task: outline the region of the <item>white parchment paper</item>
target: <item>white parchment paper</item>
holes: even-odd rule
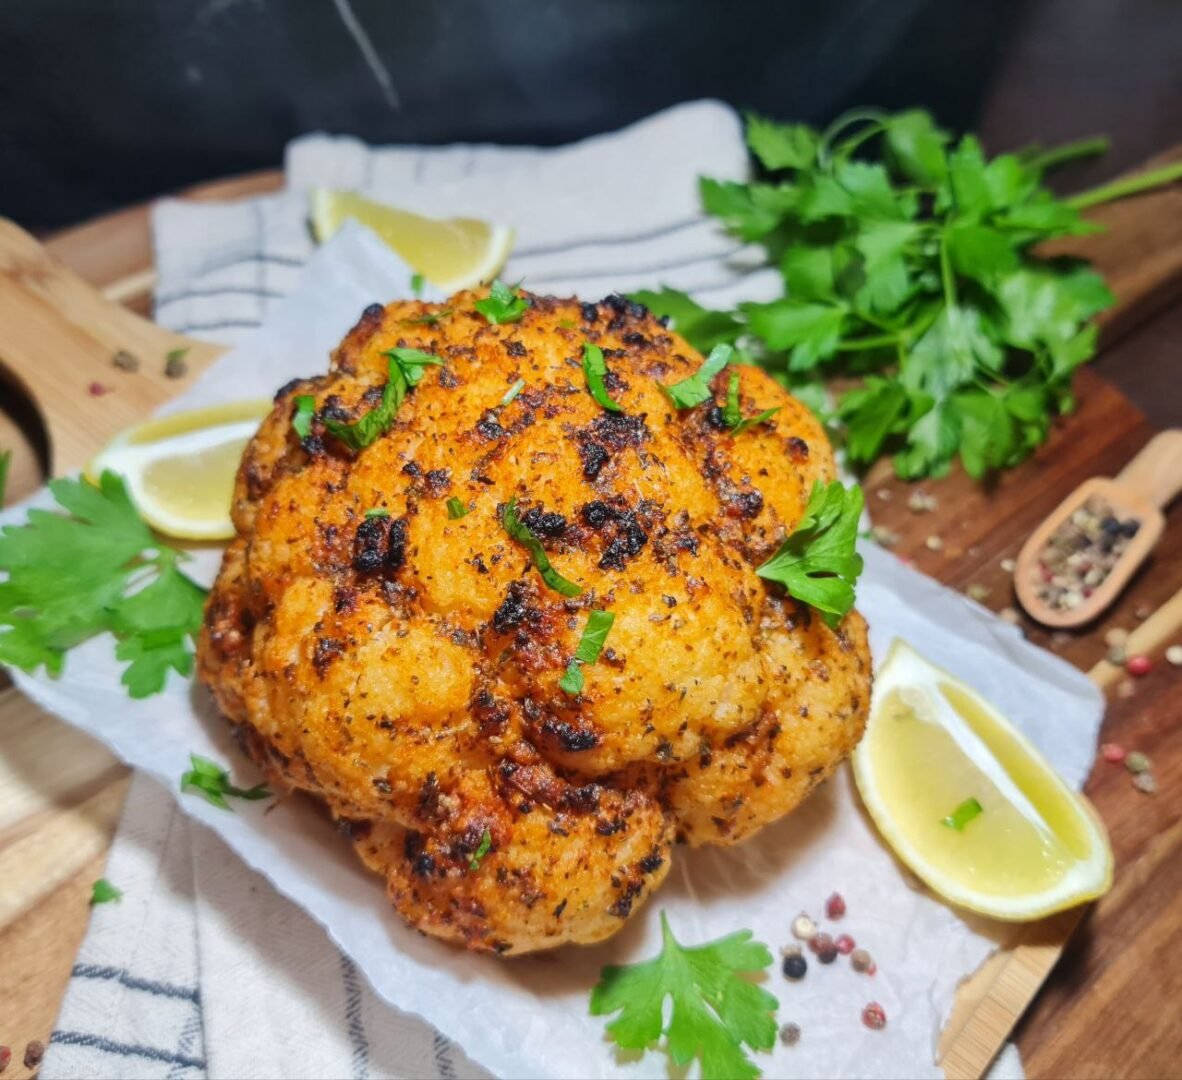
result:
[[[775,950],[790,938],[789,923],[803,909],[821,918],[825,898],[836,889],[846,897],[848,914],[832,931],[850,933],[878,962],[876,976],[857,975],[843,957],[827,968],[813,962],[805,981],[791,985],[773,970],[766,984],[781,1000],[780,1020],[798,1022],[806,1034],[800,1044],[758,1058],[766,1076],[939,1076],[933,1050],[958,984],[1007,936],[1008,928],[950,910],[917,885],[884,847],[861,809],[847,769],[843,770],[795,812],[736,849],[675,850],[673,872],[657,896],[615,938],[600,946],[511,961],[465,954],[409,931],[387,904],[381,881],[363,870],[349,847],[306,799],[237,804],[232,814],[178,793],[183,809],[213,829],[247,862],[318,920],[392,1006],[423,1016],[494,1073],[507,1077],[666,1076],[664,1055],[618,1055],[603,1036],[604,1021],[587,1015],[587,995],[602,965],[646,958],[659,948],[658,911],[664,909],[682,942],[697,943],[746,926]],[[1091,768],[1103,699],[1079,671],[1024,641],[1019,632],[974,603],[909,569],[888,553],[866,544],[866,570],[857,590],[878,660],[897,635],[987,695],[1034,741],[1072,785],[1079,786]],[[351,226],[312,259],[302,283],[251,341],[226,355],[173,408],[268,394],[292,377],[324,371],[329,353],[369,302],[409,294],[409,271],[364,229]],[[151,773],[174,791],[192,751],[226,762],[247,785],[255,778],[202,689],[174,677],[163,694],[138,702],[125,696],[110,639],[103,636],[72,651],[60,679],[13,673],[20,688],[44,707],[97,737],[128,763]],[[882,1004],[889,1020],[884,1031],[872,1032],[860,1023],[861,1008],[872,999]],[[215,574],[220,553],[205,550],[190,567],[207,584]],[[3,525],[22,520],[29,503],[0,515]],[[44,491],[31,504],[53,505]]]

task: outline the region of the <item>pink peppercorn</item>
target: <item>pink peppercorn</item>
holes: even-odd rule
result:
[[[876,974],[877,970],[877,966],[875,962],[871,961],[865,972],[867,975],[872,976]]]
[[[844,955],[848,955],[852,953],[856,946],[855,940],[849,934],[842,934],[835,939],[834,944],[838,952]]]
[[[1128,658],[1125,667],[1126,671],[1130,676],[1137,677],[1141,677],[1149,673],[1152,668],[1152,662],[1148,656],[1140,654]]]
[[[1101,745],[1101,754],[1105,761],[1114,764],[1119,764],[1123,762],[1126,756],[1126,750],[1121,746],[1114,743],[1106,743]]]
[[[12,1056],[12,1052],[10,1047],[6,1045],[0,1045],[0,1073],[4,1072],[10,1063]]]
[[[812,952],[819,953],[822,949],[827,950],[834,948],[834,943],[831,935],[823,932],[818,932],[808,943]]]
[[[844,899],[840,894],[835,892],[826,900],[826,913],[828,918],[833,919],[839,919],[846,913],[846,905]]]
[[[865,1026],[873,1030],[880,1030],[884,1028],[886,1024],[886,1017],[885,1012],[882,1006],[876,1002],[870,1002],[864,1008],[862,1012],[862,1021]]]
[[[111,388],[96,381],[90,383],[88,387],[88,392],[93,396],[101,396],[109,392]]]

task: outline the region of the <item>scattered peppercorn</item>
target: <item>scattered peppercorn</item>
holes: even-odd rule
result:
[[[819,952],[822,948],[827,949],[833,946],[833,937],[824,931],[815,933],[813,937],[808,942],[810,950],[815,954]]]
[[[12,1054],[11,1048],[6,1045],[0,1045],[0,1073],[4,1072],[11,1060]]]
[[[933,534],[927,537],[925,541],[925,546],[929,551],[938,552],[942,550],[944,546],[944,542],[940,536]]]
[[[792,922],[792,930],[793,936],[802,941],[810,941],[815,937],[817,930],[815,923],[807,914],[802,913]]]
[[[780,1027],[779,1036],[782,1044],[786,1046],[794,1046],[800,1041],[801,1035],[801,1029],[796,1023],[785,1023]]]
[[[1101,754],[1105,761],[1114,764],[1120,764],[1126,759],[1126,752],[1124,748],[1118,744],[1112,743],[1104,743],[1101,747]]]
[[[1147,772],[1151,767],[1152,763],[1146,754],[1135,751],[1127,754],[1124,761],[1125,766],[1129,772],[1135,774]]]
[[[1153,664],[1149,657],[1143,654],[1139,654],[1128,658],[1125,667],[1126,672],[1131,676],[1138,678],[1148,674],[1152,668]]]
[[[846,905],[844,899],[840,894],[835,892],[826,900],[826,913],[827,917],[834,920],[842,917],[846,912]]]
[[[785,977],[792,981],[798,981],[804,978],[808,968],[807,959],[800,953],[785,955],[782,964],[782,971]]]
[[[800,944],[790,943],[782,946],[780,952],[782,957],[786,957],[792,955],[801,955],[802,951]]]
[[[850,962],[854,970],[863,973],[867,972],[873,963],[871,956],[868,951],[862,948],[855,948],[850,955]]]
[[[129,372],[135,372],[139,370],[140,362],[136,356],[125,350],[119,350],[114,355],[112,359],[113,366],[121,370]]]
[[[871,530],[871,538],[882,547],[889,548],[894,546],[900,541],[900,535],[895,531],[883,525],[874,525]]]
[[[1165,657],[1168,663],[1172,666],[1178,667],[1182,666],[1182,644],[1177,644],[1169,646],[1165,653]]]
[[[908,499],[908,508],[914,513],[924,513],[934,511],[938,506],[938,501],[936,497],[927,493],[921,489],[911,493]]]
[[[838,952],[843,955],[851,955],[856,945],[855,941],[849,934],[842,934],[835,939],[834,944]]]
[[[37,1069],[43,1058],[45,1050],[44,1044],[39,1040],[32,1040],[27,1044],[23,1060],[24,1066],[28,1069],[33,1070]]]
[[[817,958],[820,963],[828,965],[835,961],[839,953],[835,943],[831,940],[818,948],[817,953]]]
[[[1143,794],[1155,794],[1157,790],[1157,784],[1152,772],[1147,771],[1136,774],[1133,778],[1132,782],[1134,787]]]
[[[88,391],[91,396],[102,396],[110,392],[111,388],[93,380],[88,386]]]
[[[1012,558],[1002,558],[1000,562],[1000,568],[1007,573],[1013,573],[1016,568],[1016,561]]]
[[[865,1026],[873,1030],[880,1030],[884,1028],[886,1024],[886,1018],[885,1011],[881,1005],[876,1002],[869,1002],[862,1011],[862,1021]]]
[[[187,373],[187,364],[185,360],[188,348],[171,350],[167,355],[164,370],[165,376],[169,378],[183,378]]]

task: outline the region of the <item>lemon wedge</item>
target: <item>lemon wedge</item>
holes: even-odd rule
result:
[[[353,192],[315,188],[311,194],[311,223],[316,240],[322,244],[336,232],[347,218],[356,219],[374,231],[408,264],[444,293],[451,293],[491,282],[505,265],[513,246],[514,232],[511,228],[466,218],[442,220],[429,218],[367,199]]]
[[[235,477],[244,448],[271,407],[270,401],[256,400],[180,412],[136,426],[120,434],[89,463],[84,474],[94,483],[107,469],[124,477],[130,496],[142,518],[156,530],[171,537],[193,540],[221,540],[235,535],[230,512]]]
[[[954,904],[1003,920],[1032,920],[1100,896],[1111,886],[1113,859],[1105,830],[1087,801],[1070,789],[1033,746],[986,699],[952,675],[930,663],[907,644],[896,640],[876,677],[870,717],[865,736],[853,755],[854,776],[869,814],[896,854],[935,891]]]

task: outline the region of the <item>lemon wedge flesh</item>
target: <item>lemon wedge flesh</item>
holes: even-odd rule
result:
[[[230,513],[235,478],[244,448],[271,407],[270,401],[256,400],[176,413],[138,426],[121,433],[87,465],[86,475],[93,483],[107,469],[123,476],[130,496],[141,516],[157,531],[175,538],[194,540],[221,540],[235,535]]]
[[[977,692],[897,639],[876,676],[870,718],[864,738],[852,755],[855,779],[868,812],[895,853],[936,892],[953,903],[996,918],[1017,921],[1032,920],[1100,896],[1111,886],[1113,859],[1106,832],[1088,803],[1064,783],[1031,743]]]
[[[466,218],[442,220],[429,218],[367,199],[353,192],[315,188],[311,194],[311,223],[316,240],[322,244],[333,235],[348,218],[356,219],[378,234],[405,262],[443,292],[450,293],[491,282],[505,265],[513,245],[514,233],[511,228]]]

